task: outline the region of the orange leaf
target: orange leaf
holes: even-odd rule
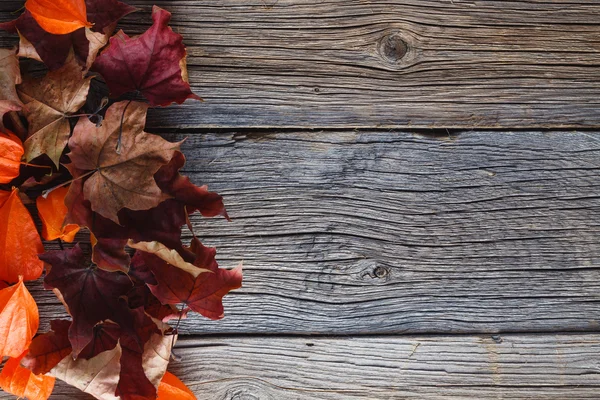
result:
[[[79,231],[79,226],[75,224],[70,224],[64,225],[64,221],[68,210],[64,202],[65,197],[69,189],[68,187],[61,187],[50,192],[46,199],[40,195],[36,201],[37,207],[42,223],[42,235],[44,239],[51,240],[60,239],[67,242],[73,242],[76,233]]]
[[[19,282],[19,276],[23,276],[24,280],[35,280],[42,274],[44,264],[37,256],[44,251],[42,243],[30,214],[20,200],[18,189],[13,189],[12,192],[0,191],[0,235],[0,280],[12,283]]]
[[[27,350],[39,326],[39,318],[37,305],[25,286],[22,279],[17,284],[0,290],[0,357],[4,356],[17,357]]]
[[[19,138],[11,132],[4,134],[0,133],[0,184],[7,184],[19,175],[21,159],[24,153],[24,149]]]
[[[191,390],[180,380],[174,375],[167,371],[163,377],[158,387],[158,400],[197,400],[195,396]]]
[[[58,35],[71,33],[80,28],[85,27],[92,27],[91,23],[87,21],[87,14],[85,0],[27,0],[24,7],[30,12],[36,21],[43,29],[49,33]]]
[[[50,376],[40,375],[35,375],[29,370],[21,366],[20,361],[26,355],[26,351],[16,358],[10,358],[6,363],[0,375],[0,387],[5,391],[21,398],[26,398],[30,400],[46,400],[51,395],[55,382],[55,378]]]

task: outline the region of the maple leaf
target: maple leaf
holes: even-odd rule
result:
[[[71,354],[72,349],[68,336],[68,331],[71,321],[65,320],[53,320],[50,322],[51,328],[51,332],[45,333],[34,338],[29,347],[29,350],[23,358],[21,364],[35,374],[44,374],[48,372],[63,359]]]
[[[35,280],[42,274],[44,263],[38,259],[38,255],[44,251],[43,246],[31,216],[20,199],[18,189],[13,189],[12,192],[0,191],[0,219],[1,223],[0,232],[0,280],[12,283],[19,282],[19,276],[23,276],[24,280]]]
[[[72,163],[67,166],[76,180],[90,174],[83,185],[83,193],[86,200],[90,201],[92,210],[118,224],[118,212],[124,208],[132,210],[145,210],[156,206],[167,198],[156,184],[153,176],[161,166],[169,162],[181,143],[170,143],[159,136],[146,133],[143,129],[148,105],[136,102],[120,102],[112,105],[107,111],[101,127],[97,127],[85,117],[80,118],[69,141],[69,147],[71,151],[68,155]],[[81,175],[81,171],[87,171]]]
[[[55,378],[50,376],[40,375],[36,375],[28,369],[21,366],[20,362],[27,352],[25,352],[16,358],[10,358],[6,363],[0,375],[0,388],[7,392],[22,398],[26,398],[30,400],[46,400],[51,395],[55,382]]]
[[[6,133],[0,133],[0,184],[5,184],[10,182],[20,174],[21,160],[24,153],[24,150],[20,139],[10,131]]]
[[[6,132],[6,128],[5,128],[2,120],[5,113],[12,111],[20,111],[23,105],[17,94],[15,86],[16,85],[21,83],[21,77],[18,59],[14,49],[0,49],[0,71],[3,71],[0,75],[0,131]]]
[[[68,210],[64,201],[66,195],[68,191],[68,187],[61,187],[50,192],[46,198],[42,196],[37,197],[36,202],[39,215],[42,222],[42,235],[44,239],[48,241],[58,239],[68,242],[72,242],[76,234],[79,230],[79,226],[75,224],[63,224]]]
[[[138,273],[143,273],[145,269],[149,269],[155,277],[156,283],[147,282],[152,293],[164,304],[174,304],[183,303],[192,310],[210,319],[219,319],[223,317],[223,309],[222,298],[231,290],[241,287],[242,277],[242,271],[241,266],[232,270],[220,269],[215,259],[216,250],[202,245],[198,239],[194,238],[189,250],[195,257],[194,265],[200,268],[210,269],[213,273],[202,273],[195,278],[187,272],[179,268],[170,265],[156,255],[137,250],[132,260],[131,269]]]
[[[163,377],[158,387],[158,396],[157,400],[196,400],[196,397],[190,389],[180,380],[176,376],[171,373],[167,371]]]
[[[37,305],[27,289],[23,283],[21,278],[18,283],[0,290],[0,359],[2,356],[19,357],[28,347],[39,326],[39,318]]]
[[[49,73],[41,79],[33,79],[25,80],[18,90],[22,99],[26,104],[25,116],[29,123],[29,135],[25,143],[25,157],[27,162],[43,154],[47,154],[54,164],[59,168],[59,160],[68,141],[71,130],[67,115],[77,111],[85,103],[89,89],[91,77],[83,79],[81,69],[74,62],[65,65],[60,69]]]
[[[117,97],[129,92],[138,91],[154,106],[165,106],[175,102],[180,104],[189,98],[200,100],[202,99],[193,93],[187,80],[186,52],[182,36],[173,32],[168,25],[172,14],[154,5],[152,15],[154,23],[147,31],[138,37],[130,38],[121,30],[111,38],[109,46],[98,57],[92,68],[103,76],[111,92],[112,96]]]
[[[94,336],[94,326],[104,320],[114,318],[114,311],[119,308],[119,297],[126,294],[133,286],[129,278],[124,274],[117,272],[108,272],[100,269],[87,260],[80,246],[77,245],[71,249],[47,252],[38,256],[43,260],[49,263],[52,267],[44,280],[45,288],[57,289],[62,296],[73,321],[69,329],[69,339],[73,348],[73,354],[76,358],[82,350],[91,342]]]
[[[24,7],[29,11],[41,27],[47,32],[60,35],[70,33],[82,27],[92,27],[91,23],[87,21],[86,5],[84,0],[27,0]]]
[[[189,178],[181,175],[179,172],[185,163],[185,157],[181,152],[177,152],[169,164],[162,167],[155,175],[155,179],[159,187],[178,201],[186,205],[189,214],[198,211],[205,217],[223,216],[229,219],[223,203],[223,198],[216,193],[208,191],[208,187],[206,185],[199,187],[190,182]]]

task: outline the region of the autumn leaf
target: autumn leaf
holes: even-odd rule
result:
[[[196,396],[193,393],[185,384],[174,375],[167,371],[163,377],[159,385],[158,390],[158,396],[157,400],[197,400]]]
[[[176,251],[168,248],[163,244],[156,241],[150,242],[135,242],[131,240],[128,243],[129,246],[138,250],[153,254],[169,264],[189,273],[193,278],[197,278],[202,273],[212,273],[211,270],[204,268],[199,268],[183,259],[181,255]]]
[[[15,358],[10,358],[6,363],[0,375],[0,388],[7,392],[17,396],[19,398],[26,398],[30,400],[44,400],[48,399],[52,392],[55,382],[55,378],[50,376],[40,375],[36,375],[28,369],[21,366],[20,361],[25,356],[26,352]]]
[[[30,12],[40,26],[49,33],[61,35],[70,33],[82,27],[92,27],[91,23],[87,21],[86,5],[84,0],[27,0],[25,4],[26,9]]]
[[[172,15],[168,12],[154,5],[152,14],[154,25],[139,37],[130,38],[121,30],[110,39],[109,47],[100,54],[91,68],[102,75],[114,97],[118,97],[128,92],[138,91],[154,106],[165,106],[175,102],[180,104],[189,98],[201,100],[198,96],[192,93],[187,79],[186,52],[182,36],[173,32],[168,24]]]
[[[96,32],[104,32],[106,28],[112,25],[125,16],[137,10],[136,8],[117,0],[86,0],[85,2],[87,10],[87,19],[93,23],[92,30]]]
[[[5,113],[12,111],[20,111],[23,105],[17,94],[15,86],[16,85],[21,83],[21,77],[18,59],[14,49],[0,49],[0,71],[3,71],[0,75],[0,132],[6,132],[6,128],[5,128],[2,120]]]
[[[72,242],[76,234],[79,230],[79,226],[75,224],[63,224],[68,210],[64,201],[66,195],[68,191],[68,187],[61,187],[50,192],[46,198],[39,196],[36,200],[37,207],[40,218],[42,221],[42,235],[44,239],[48,241],[58,239],[68,242]]]
[[[108,400],[119,400],[114,395],[119,379],[121,348],[118,344],[114,349],[100,353],[95,357],[89,360],[82,358],[74,359],[69,356],[66,357],[51,370],[49,374],[99,399]]]
[[[19,175],[21,164],[21,159],[24,153],[23,147],[19,138],[11,132],[0,133],[0,184],[5,184],[10,182]]]
[[[21,279],[17,284],[5,288],[0,291],[0,356],[19,357],[28,347],[39,326],[39,318],[37,305]]]
[[[91,77],[83,79],[81,69],[76,63],[72,62],[55,71],[49,73],[41,79],[32,79],[26,80],[18,88],[19,93],[26,106],[24,114],[29,123],[29,134],[25,144],[25,157],[27,162],[43,154],[47,154],[56,166],[59,167],[59,160],[68,141],[71,131],[68,116],[82,107],[86,100],[89,89]]]
[[[122,273],[105,271],[98,268],[87,260],[80,246],[76,244],[75,248],[58,251],[51,251],[40,255],[41,259],[49,263],[52,267],[44,280],[45,287],[51,289],[58,289],[66,304],[73,321],[69,329],[69,339],[73,348],[73,354],[76,358],[82,350],[91,342],[94,336],[94,326],[104,320],[114,318],[114,312],[119,306],[119,297],[126,295],[133,285],[128,277]]]
[[[51,332],[45,333],[34,338],[29,347],[28,351],[21,361],[22,365],[30,370],[35,374],[44,374],[48,372],[63,359],[71,354],[71,345],[68,339],[68,331],[71,321],[65,320],[54,320],[50,322],[51,326]]]
[[[37,255],[45,251],[31,216],[20,199],[18,189],[13,189],[12,192],[0,191],[0,221],[3,227],[0,231],[0,280],[12,283],[18,282],[21,275],[26,281],[38,279],[42,272],[44,264],[39,259]]]
[[[223,203],[223,198],[216,193],[208,191],[208,187],[206,185],[198,187],[191,182],[188,177],[180,175],[179,170],[185,165],[185,158],[182,152],[176,152],[170,163],[162,167],[155,175],[155,179],[158,185],[164,192],[169,194],[176,200],[185,205],[189,214],[198,211],[205,217],[209,217],[222,216],[229,219]]]
[[[145,210],[156,206],[169,197],[163,193],[154,180],[154,175],[161,166],[169,162],[181,143],[170,143],[159,136],[146,133],[143,129],[148,105],[136,102],[120,102],[114,104],[107,110],[102,126],[98,128],[85,117],[80,118],[69,141],[69,147],[71,151],[68,155],[72,162],[67,166],[75,179],[80,179],[88,175],[83,187],[84,198],[91,203],[91,210],[119,224],[118,212],[124,208],[132,210]]]
[[[231,290],[241,287],[242,277],[242,271],[241,266],[232,270],[220,269],[215,259],[216,249],[203,246],[198,239],[193,239],[189,250],[195,257],[194,265],[200,268],[210,269],[214,273],[204,273],[195,278],[187,272],[179,268],[170,265],[155,255],[141,251],[137,251],[132,259],[131,269],[139,273],[145,269],[149,269],[155,277],[156,283],[148,282],[148,286],[154,295],[164,304],[174,304],[183,303],[192,310],[210,319],[219,319],[223,317],[223,309],[222,298]]]

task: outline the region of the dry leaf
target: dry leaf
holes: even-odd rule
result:
[[[92,25],[87,19],[86,5],[84,0],[27,0],[25,4],[26,9],[32,14],[38,24],[46,31],[53,34],[62,35],[70,33],[82,27],[92,27]]]
[[[19,283],[0,290],[0,356],[19,357],[29,346],[39,326],[39,318],[37,305],[21,279]]]
[[[67,116],[79,110],[85,103],[89,89],[91,78],[83,78],[81,68],[76,62],[70,62],[60,69],[50,72],[42,78],[26,80],[18,88],[21,98],[26,105],[25,116],[29,123],[29,134],[25,144],[25,157],[27,162],[43,154],[47,154],[56,166],[59,167],[59,160],[68,141],[71,130]]]
[[[11,132],[0,133],[0,184],[5,184],[10,182],[19,175],[21,164],[21,159],[24,153],[23,147],[19,138]]]
[[[212,273],[211,269],[200,268],[190,263],[185,261],[177,251],[168,248],[164,245],[156,241],[150,242],[138,242],[136,243],[130,240],[127,244],[131,247],[157,256],[172,266],[176,267],[186,272],[187,272],[195,278],[202,273],[209,272],[207,273]]]
[[[55,382],[55,378],[50,376],[40,375],[33,374],[30,370],[25,368],[20,365],[20,361],[24,357],[26,353],[24,353],[16,358],[10,358],[6,363],[0,375],[0,387],[5,391],[21,398],[26,398],[30,400],[46,400],[51,395]]]
[[[42,222],[42,235],[44,239],[48,241],[58,239],[68,242],[72,242],[76,234],[79,230],[79,226],[75,224],[64,224],[65,217],[68,211],[64,201],[69,188],[67,187],[61,187],[54,190],[45,198],[42,196],[37,197],[36,202],[39,215]]]
[[[30,214],[20,199],[18,189],[13,189],[12,192],[0,191],[0,223],[5,227],[10,227],[10,229],[0,229],[0,280],[12,283],[19,282],[19,276],[23,276],[25,281],[38,279],[43,271],[43,263],[37,256],[44,251],[42,243]]]

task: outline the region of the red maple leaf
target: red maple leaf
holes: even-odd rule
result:
[[[138,91],[154,106],[165,106],[175,102],[180,104],[189,98],[201,100],[197,95],[193,94],[187,81],[186,52],[182,36],[173,32],[168,25],[171,16],[169,12],[154,5],[152,15],[154,23],[147,31],[138,37],[130,38],[121,30],[111,38],[109,47],[100,54],[91,68],[103,76],[111,92],[111,96],[118,97],[129,92]]]
[[[241,287],[242,277],[241,267],[229,270],[219,268],[215,258],[216,250],[202,245],[199,240],[194,238],[191,245],[188,249],[195,258],[193,264],[200,268],[210,269],[213,273],[201,273],[195,278],[189,273],[167,263],[160,258],[152,254],[137,250],[133,258],[131,269],[139,274],[147,274],[148,269],[154,275],[155,281],[147,281],[148,286],[154,295],[164,304],[176,304],[183,303],[192,310],[210,319],[219,319],[223,317],[223,309],[222,298],[231,290]]]

